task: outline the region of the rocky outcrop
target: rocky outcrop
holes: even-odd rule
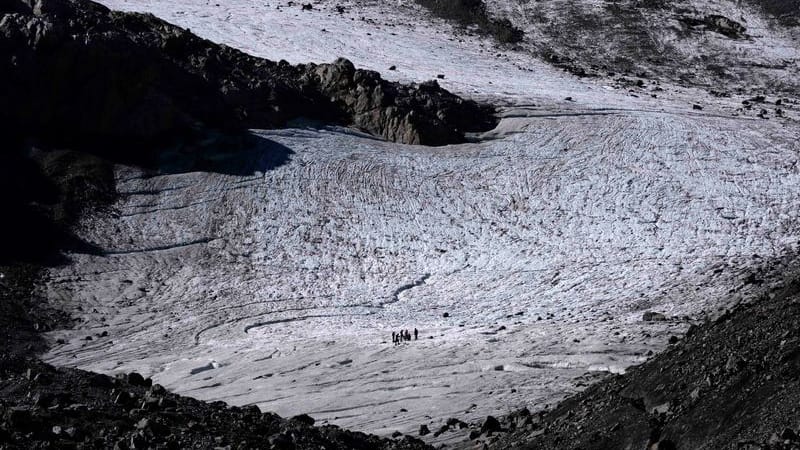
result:
[[[178,147],[187,159],[196,158],[211,141],[214,147],[235,150],[250,145],[238,133],[249,128],[283,127],[290,119],[302,117],[351,126],[392,141],[411,144],[442,145],[464,141],[466,132],[490,129],[496,124],[492,108],[456,97],[433,82],[411,87],[385,81],[375,72],[355,69],[349,61],[341,59],[332,64],[293,65],[261,59],[202,39],[185,30],[148,15],[115,12],[88,0],[0,0],[0,121],[5,145],[0,149],[0,201],[5,207],[7,219],[0,221],[0,262],[55,260],[63,247],[91,251],[67,230],[85,208],[107,204],[114,197],[112,163],[124,163],[153,166],[163,148]]]
[[[303,117],[354,126],[383,138],[403,143],[439,145],[464,141],[464,133],[489,129],[495,124],[492,109],[450,94],[433,83],[410,87],[382,80],[376,72],[355,69],[351,63],[341,59],[332,64],[293,66],[287,63],[264,60],[200,38],[185,30],[148,15],[115,12],[88,0],[20,0],[4,2],[0,13],[0,121],[19,134],[39,136],[65,143],[127,143],[158,142],[169,137],[190,135],[203,128],[230,129],[280,127],[292,118]]]
[[[740,39],[746,37],[746,28],[741,24],[724,16],[718,15],[708,15],[700,18],[694,17],[680,17],[681,22],[691,29],[703,29],[721,34],[732,39]]]
[[[350,111],[352,123],[359,128],[388,140],[412,144],[441,145],[462,140],[464,131],[485,130],[495,126],[490,110],[473,102],[465,101],[441,88],[435,80],[411,86],[385,82],[377,72],[356,69],[350,61],[340,58],[332,64],[313,65],[307,66],[304,80],[316,87],[341,110]]]

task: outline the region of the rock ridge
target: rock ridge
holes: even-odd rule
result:
[[[292,64],[257,58],[223,45],[217,45],[151,15],[115,12],[88,0],[7,0],[0,9],[0,98],[4,98],[0,120],[16,133],[43,137],[62,143],[160,142],[166,137],[191,135],[204,127],[226,130],[282,127],[290,120],[301,117],[355,127],[385,139],[406,144],[441,145],[464,142],[466,133],[488,130],[495,126],[494,108],[455,96],[431,81],[417,85],[404,85],[383,80],[377,72],[357,69],[348,61],[340,58],[331,64]]]

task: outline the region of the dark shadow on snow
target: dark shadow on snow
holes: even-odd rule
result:
[[[175,174],[193,172],[208,172],[239,176],[248,176],[259,172],[263,173],[272,170],[290,162],[294,151],[284,145],[259,135],[249,133],[245,134],[212,136],[204,142],[179,144],[172,148],[165,149],[159,152],[155,158],[153,168],[160,174]]]
[[[0,201],[5,209],[0,224],[0,264],[23,262],[52,265],[69,263],[62,251],[91,254],[103,254],[102,249],[76,236],[71,229],[76,220],[87,210],[106,211],[117,197],[113,168],[115,164],[130,164],[142,167],[148,175],[173,174],[202,171],[238,176],[247,176],[272,170],[289,162],[294,151],[278,142],[250,133],[220,133],[204,130],[199,138],[173,138],[169,144],[163,145],[121,143],[116,145],[107,141],[100,145],[69,146],[69,151],[56,144],[12,139],[0,155]]]

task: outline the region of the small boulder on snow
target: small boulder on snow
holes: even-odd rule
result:
[[[664,314],[656,312],[650,311],[648,311],[643,314],[642,319],[642,320],[647,322],[656,321],[664,321],[666,320],[666,316]]]

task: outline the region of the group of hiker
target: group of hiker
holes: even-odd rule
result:
[[[412,337],[411,333],[407,330],[401,330],[398,332],[392,332],[392,341],[394,345],[399,345],[405,341],[411,341]],[[414,327],[413,334],[413,339],[416,340],[418,339],[418,330]]]

